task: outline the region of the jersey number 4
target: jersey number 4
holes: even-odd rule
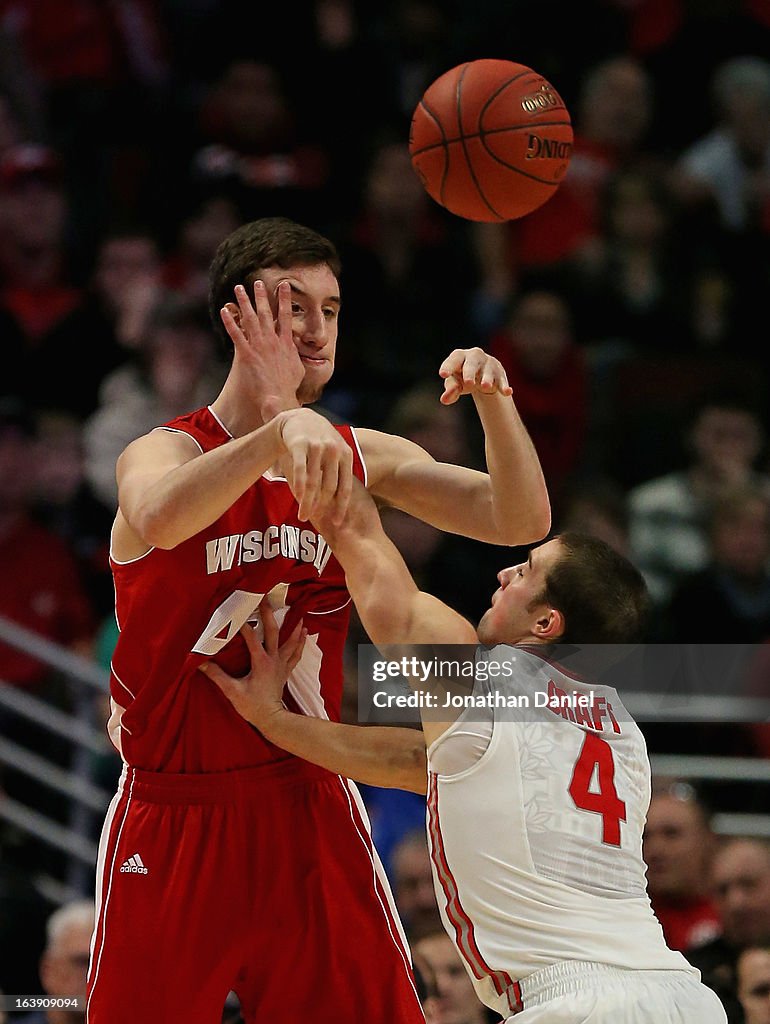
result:
[[[615,768],[612,749],[606,741],[592,733],[587,733],[574,768],[568,791],[577,808],[601,815],[602,819],[602,842],[614,846],[621,846],[620,821],[626,822],[626,804],[618,797],[614,780]]]

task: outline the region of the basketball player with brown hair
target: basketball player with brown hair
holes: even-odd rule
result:
[[[641,841],[651,786],[645,740],[612,687],[576,677],[556,661],[558,645],[635,643],[640,637],[649,600],[643,578],[633,565],[598,538],[566,533],[533,548],[526,562],[500,571],[498,588],[477,628],[442,602],[418,589],[398,552],[383,531],[374,503],[358,485],[347,517],[339,526],[320,516],[317,522],[346,572],[348,585],[363,626],[374,644],[442,644],[442,658],[449,658],[446,645],[474,645],[476,666],[507,663],[511,673],[498,672],[490,696],[528,698],[527,713],[513,713],[493,700],[470,711],[420,709],[427,748],[428,830],[435,888],[444,926],[455,943],[481,1000],[506,1018],[532,1024],[722,1024],[727,1020],[716,994],[699,981],[699,972],[667,945],[647,895]],[[243,632],[252,652],[252,671],[236,679],[211,663],[205,670],[242,714],[275,743],[343,774],[356,765],[344,757],[349,730],[357,729],[364,738],[370,729],[301,718],[282,704],[284,660],[302,647],[302,633],[279,646],[277,629],[266,607],[264,647],[248,628]],[[436,679],[427,691],[440,701],[449,683]],[[551,705],[538,704],[538,694],[557,698]],[[415,764],[412,785],[417,788],[422,767]]]
[[[238,992],[245,1021],[410,1024],[423,1020],[413,982],[407,946],[357,788],[347,780],[287,754],[246,723],[199,668],[210,662],[235,675],[248,671],[249,651],[240,630],[258,617],[265,596],[286,636],[308,635],[303,650],[284,662],[293,710],[319,720],[340,718],[343,646],[351,608],[343,570],[309,517],[325,510],[332,522],[343,518],[355,477],[379,498],[446,530],[499,543],[528,543],[546,534],[549,524],[548,498],[536,454],[513,405],[501,366],[479,349],[457,350],[442,365],[445,405],[472,393],[486,434],[489,474],[436,462],[416,444],[380,432],[335,425],[302,405],[316,401],[333,372],[341,298],[338,255],[329,240],[291,221],[273,217],[241,226],[221,244],[211,267],[211,311],[235,351],[227,381],[211,405],[169,422],[130,444],[118,460],[119,507],[112,532],[111,556],[120,633],[112,660],[110,736],[126,764],[105,823],[97,868],[97,917],[89,976],[88,1024],[132,1024],[145,1020],[209,1024],[219,1020],[228,991]],[[393,769],[404,781],[425,756],[420,736],[405,728],[388,736],[387,767],[368,748],[360,753],[375,782]]]

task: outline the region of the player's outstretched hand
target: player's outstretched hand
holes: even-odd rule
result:
[[[260,615],[264,632],[264,639],[261,643],[254,629],[247,624],[240,631],[244,638],[250,653],[251,667],[247,675],[240,678],[230,676],[212,661],[203,663],[200,668],[222,691],[240,715],[261,730],[265,732],[272,716],[285,711],[282,701],[283,690],[289,675],[300,660],[308,632],[300,621],[283,644],[279,644],[279,628],[266,596],[260,604]]]
[[[446,405],[453,404],[461,395],[475,393],[486,395],[498,393],[508,397],[513,393],[500,361],[478,347],[468,349],[456,349],[444,360],[439,369],[439,376],[444,379],[444,392],[439,400]]]
[[[336,524],[342,521],[348,508],[353,484],[353,452],[328,420],[311,410],[301,409],[284,413],[280,431],[287,456],[282,460],[290,487],[299,505],[299,520],[305,521],[322,511]]]
[[[245,288],[241,284],[235,287],[235,303],[227,303],[220,312],[221,319],[234,346],[235,353],[233,365],[266,420],[279,411],[298,407],[297,390],[304,377],[304,368],[292,336],[292,310],[291,289],[288,282],[280,282],[276,290],[274,311],[263,282],[259,280],[254,283],[253,305]]]

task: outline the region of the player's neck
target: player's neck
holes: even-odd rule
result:
[[[257,409],[243,407],[235,403],[228,401],[224,391],[208,406],[222,427],[234,438],[241,437],[255,430],[264,425],[264,420]]]
[[[234,438],[241,437],[266,424],[279,412],[289,408],[298,408],[300,403],[296,402],[292,405],[268,396],[261,401],[244,399],[243,393],[229,387],[226,383],[219,395],[210,405],[210,409],[227,432]]]

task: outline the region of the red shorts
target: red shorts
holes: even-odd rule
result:
[[[354,784],[295,759],[259,768],[206,775],[173,775],[126,768],[104,823],[97,870],[97,915],[88,980],[87,1024],[220,1024],[224,1003],[230,989],[239,995],[246,1024],[425,1024],[415,990],[408,948],[384,871],[371,841],[367,815]]]

